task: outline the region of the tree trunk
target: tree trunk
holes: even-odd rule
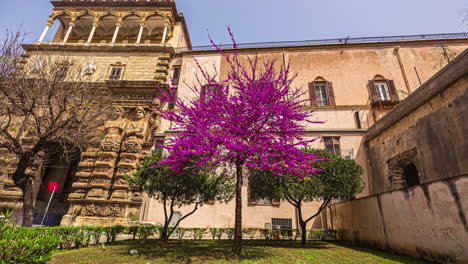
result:
[[[29,178],[25,181],[24,188],[22,188],[23,194],[23,215],[22,226],[25,227],[32,227],[33,207],[34,202],[33,195],[33,188],[32,183],[33,179]]]
[[[235,228],[233,246],[233,253],[238,255],[241,253],[242,243],[242,187],[243,181],[242,168],[243,168],[242,164],[238,163],[237,165],[236,163],[236,195],[235,200],[236,204],[235,213]]]
[[[301,241],[302,245],[305,246],[307,242],[307,229],[306,227],[307,223],[303,221],[300,221],[301,231],[301,238],[302,236]]]

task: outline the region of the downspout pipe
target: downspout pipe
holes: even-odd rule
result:
[[[411,92],[411,90],[408,78],[402,60],[399,50],[400,48],[400,46],[396,46],[394,50],[394,54],[395,54],[398,60],[399,64],[405,83],[408,94],[412,93]]]

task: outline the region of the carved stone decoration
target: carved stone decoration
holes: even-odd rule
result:
[[[122,216],[123,208],[118,204],[105,204],[91,203],[93,204],[88,204],[86,207],[86,214],[87,216],[108,217],[120,217]]]
[[[120,107],[116,107],[113,116],[112,115],[113,120],[108,122],[105,127],[105,131],[106,135],[101,145],[101,150],[108,152],[119,152],[123,136],[123,132],[125,128],[126,123],[123,118],[125,114],[125,110]]]
[[[89,63],[88,61],[85,67],[84,74],[87,75],[91,75],[95,73],[97,69],[97,64],[95,62],[91,61]]]
[[[140,153],[142,150],[142,145],[144,141],[147,129],[147,123],[145,119],[146,112],[143,108],[139,107],[135,109],[135,119],[130,122],[126,128],[125,133],[126,138],[123,147],[123,152],[130,153]]]
[[[150,127],[145,140],[146,143],[150,143],[152,142],[156,132],[159,128],[161,123],[161,112],[158,110],[153,110],[151,113],[151,118],[150,116],[149,123]]]

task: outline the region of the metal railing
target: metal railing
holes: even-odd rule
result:
[[[271,42],[247,43],[238,44],[238,48],[270,48],[283,47],[306,46],[333,45],[358,44],[361,43],[375,43],[398,42],[412,41],[435,40],[467,39],[468,39],[468,32],[462,32],[460,33],[427,34],[417,35],[385,36],[377,37],[340,38],[336,39],[325,39],[315,40],[293,41]],[[210,45],[205,46],[195,46],[191,49],[185,48],[175,48],[176,52],[195,51],[214,50],[215,48]],[[232,44],[224,44],[219,46],[222,49],[231,49],[233,48]]]

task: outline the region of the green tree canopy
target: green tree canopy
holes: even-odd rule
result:
[[[316,153],[314,155],[327,158],[321,161],[312,163],[311,166],[321,169],[320,176],[308,175],[302,179],[295,178],[288,175],[277,175],[270,171],[252,171],[249,181],[249,194],[251,199],[260,199],[265,198],[285,200],[297,208],[302,232],[302,241],[304,245],[306,241],[306,226],[308,222],[318,215],[330,202],[334,198],[344,200],[350,199],[363,190],[364,186],[361,176],[362,172],[361,166],[351,159],[344,159],[326,150],[316,149],[304,149],[303,151],[309,153]],[[318,210],[310,218],[303,219],[302,208],[303,203],[311,202],[317,201],[322,203]]]
[[[211,201],[227,202],[233,199],[234,193],[234,185],[233,178],[221,168],[212,168],[203,170],[186,169],[177,174],[167,165],[159,163],[164,159],[162,152],[153,152],[152,154],[144,158],[142,162],[138,165],[137,170],[132,175],[127,177],[127,180],[134,191],[144,191],[150,196],[163,204],[165,220],[161,235],[161,239],[166,241],[178,226],[182,220],[193,214],[200,206]],[[175,208],[190,205],[194,205],[193,210],[179,219],[173,227],[169,227]]]

